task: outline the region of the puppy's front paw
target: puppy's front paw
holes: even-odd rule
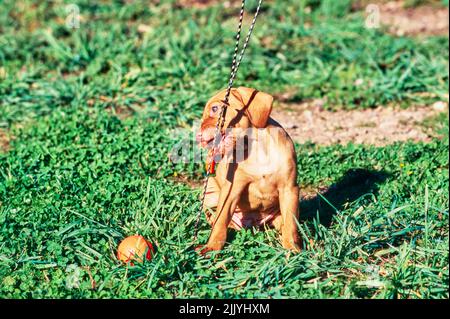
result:
[[[299,253],[301,250],[299,243],[300,241],[298,238],[294,240],[292,239],[283,239],[282,241],[282,247],[293,252]]]
[[[209,244],[206,245],[199,245],[195,247],[195,251],[200,254],[200,255],[205,256],[210,252],[217,251],[219,251],[223,248],[221,247],[210,246]]]

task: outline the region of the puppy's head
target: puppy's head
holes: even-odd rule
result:
[[[251,88],[239,87],[230,91],[229,104],[225,116],[224,127],[221,133],[225,136],[232,132],[240,132],[252,127],[259,128],[264,128],[267,124],[272,109],[273,97],[266,93],[261,92]],[[222,90],[210,99],[206,105],[203,113],[201,127],[196,137],[197,141],[204,147],[211,147],[215,137],[216,125],[227,90]],[[235,138],[232,138],[232,144],[235,144]],[[230,144],[228,140],[226,144]]]

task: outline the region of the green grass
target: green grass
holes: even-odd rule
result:
[[[233,40],[235,11],[215,7],[204,10],[178,9],[170,2],[149,6],[139,2],[125,5],[111,1],[98,5],[78,1],[84,19],[79,30],[68,30],[64,25],[64,4],[3,1],[0,16],[0,90],[0,127],[12,136],[9,150],[0,152],[0,297],[31,298],[143,298],[241,297],[256,298],[448,298],[449,277],[448,260],[448,117],[430,118],[424,125],[436,130],[436,137],[429,143],[398,143],[384,147],[297,145],[300,186],[306,189],[331,186],[327,193],[301,202],[300,228],[305,250],[290,256],[282,248],[274,231],[260,232],[250,230],[232,233],[224,251],[212,259],[201,258],[191,249],[199,191],[177,181],[173,175],[199,180],[203,171],[200,164],[172,164],[168,155],[178,141],[173,129],[190,126],[200,116],[203,104],[213,92],[225,86]],[[313,13],[303,15],[298,1],[286,1],[282,5],[267,1],[236,82],[275,93],[294,88],[293,101],[327,96],[329,109],[370,107],[375,105],[429,103],[439,100],[448,89],[448,37],[395,38],[379,30],[365,30],[361,13],[326,8],[317,1],[310,1]],[[140,233],[158,246],[153,261],[133,267],[122,266],[115,258],[116,245],[124,236]],[[202,219],[199,242],[205,242],[210,231],[206,221]],[[138,24],[146,24],[153,30],[146,34],[137,33]],[[356,88],[352,83],[361,77],[370,85]],[[78,284],[70,288],[71,279],[78,273]],[[308,29],[300,25],[301,21],[312,24]],[[436,97],[425,97],[421,92],[431,93]]]

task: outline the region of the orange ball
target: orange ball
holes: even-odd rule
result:
[[[143,262],[145,257],[146,260],[150,260],[152,258],[152,254],[154,253],[152,244],[143,237],[139,235],[133,235],[135,236],[130,236],[126,238],[119,244],[117,254],[117,258],[122,261],[126,263],[133,261]]]

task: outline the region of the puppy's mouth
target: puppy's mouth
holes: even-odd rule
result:
[[[199,133],[196,138],[197,144],[203,148],[210,149],[214,146],[214,144],[215,136],[206,136],[208,137],[201,136]]]
[[[210,150],[214,149],[214,154],[216,155],[220,154],[223,155],[229,151],[233,150],[235,143],[235,139],[233,134],[227,134],[223,131],[220,137],[216,137],[220,140],[216,141],[215,129],[213,133],[212,130],[205,130],[199,132],[196,137],[197,143],[202,147],[206,149]]]
[[[201,142],[201,146],[205,148],[210,149],[214,147],[214,142],[216,138],[215,136],[212,136],[206,139],[202,139]]]
[[[215,128],[204,128],[206,129],[202,129],[197,133],[196,138],[196,140],[199,145],[204,148],[209,149],[213,148],[215,146],[214,143],[216,139],[216,132]]]

